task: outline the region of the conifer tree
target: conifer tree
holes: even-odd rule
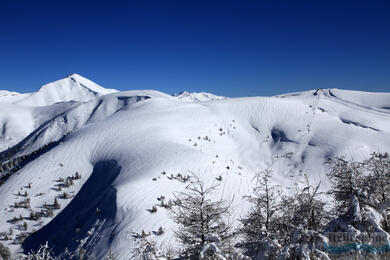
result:
[[[176,206],[172,207],[171,211],[171,215],[175,223],[178,223],[178,228],[175,232],[175,235],[184,247],[184,255],[191,258],[198,257],[202,249],[208,241],[208,236],[213,235],[218,236],[222,243],[227,244],[231,237],[230,226],[226,223],[224,218],[229,215],[229,204],[224,200],[220,200],[214,201],[210,199],[210,195],[214,192],[217,186],[213,186],[207,187],[201,182],[197,176],[192,176],[190,179],[190,184],[186,187],[185,191],[175,194],[177,201]]]
[[[256,174],[256,184],[253,191],[253,195],[247,197],[252,206],[247,216],[241,219],[241,225],[240,232],[244,239],[240,247],[243,247],[247,255],[252,256],[259,256],[259,254],[265,257],[272,257],[272,255],[276,256],[279,245],[277,241],[277,235],[279,228],[278,217],[280,209],[278,202],[281,196],[280,187],[271,183],[272,171],[266,170]]]

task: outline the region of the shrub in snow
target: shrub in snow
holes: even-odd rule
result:
[[[60,209],[61,207],[61,206],[58,201],[56,197],[53,204],[53,208],[56,209]]]
[[[156,235],[160,235],[159,236],[163,234],[164,232],[163,226],[162,228],[161,225],[156,233]]]
[[[219,248],[221,243],[220,239],[216,236],[210,235],[205,238],[206,242],[199,254],[199,258],[200,260],[213,259],[217,259],[224,260],[226,259],[222,252],[223,251]]]
[[[75,174],[75,178],[76,180],[81,179],[81,173],[80,175],[77,171]]]
[[[31,211],[30,214],[30,220],[35,220],[35,221],[40,219],[41,218],[41,214],[42,213],[38,212]]]
[[[165,202],[165,198],[162,194],[159,198],[156,199],[160,201],[160,207],[167,208],[165,209],[170,209],[172,207],[173,203],[171,200],[168,200],[168,202]]]
[[[241,253],[232,251],[234,252],[232,252],[227,253],[226,250],[221,249],[227,246],[223,245],[219,237],[214,235],[208,235],[206,238],[206,243],[201,250],[199,254],[199,260],[249,260],[252,258],[242,255]]]
[[[15,202],[14,205],[15,208],[26,208],[26,209],[30,208],[30,199],[28,198],[24,200],[19,202]]]
[[[289,233],[288,242],[284,246],[280,252],[279,258],[284,259],[303,259],[307,260],[314,259],[330,259],[328,255],[324,250],[324,244],[328,239],[319,232],[312,230],[308,230],[301,227],[295,227],[293,231]]]
[[[11,253],[8,247],[5,247],[1,242],[0,244],[0,259],[7,260],[11,260]]]
[[[73,179],[71,177],[67,177],[66,181],[65,182],[65,186],[68,187],[72,186],[74,183],[73,184]]]
[[[158,209],[156,208],[158,207],[154,206],[150,209],[148,209],[149,212],[153,214],[154,213],[156,213]]]
[[[47,242],[45,243],[47,244],[41,246],[36,252],[34,251],[29,252],[27,256],[23,257],[23,259],[28,260],[54,260],[55,258],[53,257],[50,249]]]
[[[68,199],[69,198],[69,194],[68,193],[64,191],[61,197],[63,199]]]
[[[164,257],[163,253],[158,249],[156,244],[154,241],[150,241],[144,236],[137,234],[136,233],[134,237],[136,240],[136,246],[133,248],[132,253],[132,259],[147,260],[162,260],[166,259],[167,260],[169,258]]]

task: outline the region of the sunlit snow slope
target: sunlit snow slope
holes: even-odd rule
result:
[[[390,93],[372,93],[326,89],[269,97],[190,100],[168,95],[155,91],[132,91],[109,93],[99,90],[100,94],[87,100],[79,100],[39,108],[49,111],[59,109],[44,119],[37,119],[39,112],[33,109],[28,114],[22,106],[41,98],[33,98],[34,94],[16,104],[9,104],[13,124],[18,125],[16,119],[25,116],[32,122],[29,129],[35,129],[29,135],[2,154],[4,163],[15,158],[21,158],[20,169],[10,176],[0,188],[0,227],[5,231],[13,229],[13,239],[24,232],[32,233],[23,244],[24,249],[28,250],[48,241],[57,254],[65,249],[75,250],[81,243],[88,253],[100,259],[110,250],[121,260],[131,257],[132,232],[151,232],[151,238],[161,243],[175,245],[173,234],[174,225],[157,198],[163,195],[166,201],[173,198],[173,192],[183,190],[187,184],[181,182],[177,174],[184,176],[194,173],[208,184],[220,184],[214,196],[232,201],[232,223],[244,214],[248,206],[242,197],[251,193],[254,173],[269,168],[274,170],[274,181],[285,187],[291,186],[301,173],[306,173],[315,181],[322,181],[324,188],[328,185],[325,176],[328,166],[325,162],[332,157],[344,155],[357,160],[367,157],[372,151],[385,152],[390,150]],[[41,223],[25,218],[29,228],[23,231],[20,222],[12,223],[12,219],[20,215],[28,217],[30,210],[22,208],[14,208],[14,203],[26,199],[17,193],[27,191],[32,211],[39,211],[45,204],[52,204],[56,196],[62,208],[54,211],[54,216],[41,218]],[[74,185],[59,191],[60,179],[65,179],[77,172],[83,177],[74,181]],[[21,246],[10,241],[5,242],[15,253],[22,250]],[[58,94],[52,94],[41,104],[52,105]],[[166,232],[160,236],[153,234],[161,226]],[[154,214],[149,211],[155,204],[158,209]],[[62,198],[64,190],[69,194],[69,198]]]
[[[77,74],[71,74],[65,78],[42,86],[37,92],[31,93],[21,94],[14,92],[0,90],[0,151],[4,150],[16,144],[34,130],[47,121],[51,119],[56,115],[65,111],[72,106],[75,101],[82,102],[93,100],[100,96],[116,92],[116,90],[106,89],[87,79]]]

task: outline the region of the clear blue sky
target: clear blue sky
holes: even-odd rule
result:
[[[36,1],[0,0],[0,88],[23,92],[34,91],[43,84],[62,78],[71,73],[78,73],[106,87],[120,90],[141,89],[154,89],[169,93],[176,93],[182,91],[204,91],[227,96],[245,96],[268,95],[320,88],[339,88],[372,91],[390,91],[390,1],[344,1],[340,0],[280,1],[251,1],[241,0],[233,1],[191,0],[131,1]]]

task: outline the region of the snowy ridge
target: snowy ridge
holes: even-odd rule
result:
[[[109,89],[105,89],[93,82],[76,74],[72,74],[67,77],[63,79],[47,84],[41,87],[37,92],[33,93],[27,97],[22,100],[15,102],[19,105],[26,106],[47,106],[59,102],[76,101],[83,102],[92,100],[100,96],[116,92],[116,90]]]
[[[218,96],[210,93],[202,92],[190,92],[184,91],[178,94],[174,94],[173,96],[182,101],[189,102],[198,102],[213,101],[217,100],[226,99],[226,97]]]
[[[132,232],[151,232],[151,237],[159,243],[176,244],[173,233],[175,225],[157,199],[162,195],[168,200],[173,198],[173,192],[183,190],[186,184],[173,177],[180,173],[185,176],[193,172],[206,183],[220,182],[220,186],[215,194],[216,198],[225,198],[232,202],[232,220],[234,225],[250,205],[242,198],[252,191],[254,173],[271,167],[274,172],[273,181],[287,189],[302,172],[308,173],[314,181],[322,181],[325,188],[328,184],[325,174],[329,166],[325,163],[328,158],[343,155],[357,160],[366,158],[374,151],[385,152],[390,150],[390,113],[382,108],[390,105],[389,94],[384,94],[378,104],[370,93],[342,91],[338,90],[315,90],[275,97],[231,98],[223,99],[207,95],[207,100],[190,94],[182,95],[184,99],[155,91],[124,91],[98,96],[89,101],[69,102],[38,108],[48,110],[59,109],[41,121],[21,142],[2,154],[12,153],[5,161],[21,158],[23,167],[10,176],[0,188],[0,224],[0,232],[13,228],[14,238],[24,232],[37,231],[21,245],[8,243],[13,253],[34,248],[48,240],[56,253],[62,252],[66,247],[73,251],[81,240],[88,253],[99,259],[105,256],[110,248],[119,259],[127,259],[131,257]],[[31,210],[38,211],[46,203],[51,204],[57,197],[62,209],[55,210],[53,217],[42,218],[39,226],[35,221],[26,219],[28,226],[26,231],[19,228],[20,223],[12,223],[8,221],[20,215],[28,217],[29,211],[23,208],[13,208],[13,203],[23,199],[16,195],[17,191],[28,192]],[[65,179],[78,172],[82,177],[67,189],[58,191],[59,179]],[[161,226],[166,231],[161,235],[153,235]],[[60,196],[64,190],[70,195],[67,199]],[[158,208],[156,213],[149,212],[154,205]],[[23,112],[28,108],[20,107]]]
[[[29,93],[25,94],[21,94],[16,92],[13,92],[5,90],[0,90],[0,103],[13,103],[23,99],[30,95]]]

